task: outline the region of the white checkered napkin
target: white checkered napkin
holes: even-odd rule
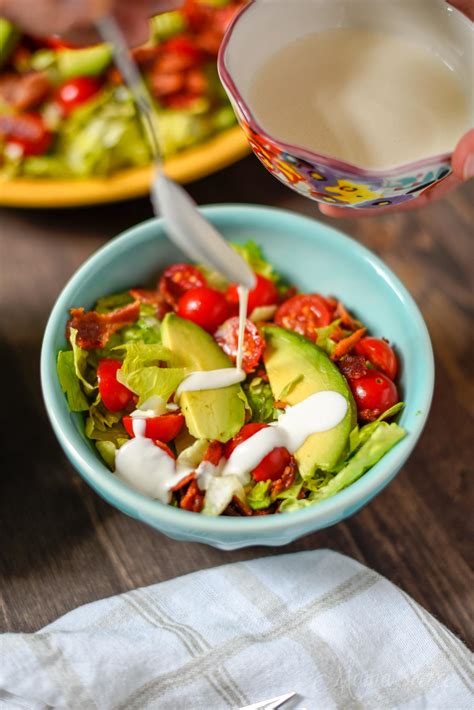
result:
[[[471,656],[461,642],[391,583],[351,559],[327,550],[284,555],[221,566],[80,607],[35,634],[7,634],[0,638],[0,706],[9,708],[126,709],[206,709],[236,708],[295,690],[299,698],[287,708],[362,710],[386,708],[460,710],[473,708]]]

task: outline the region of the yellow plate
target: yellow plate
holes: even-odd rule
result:
[[[152,167],[145,167],[121,171],[107,178],[67,179],[14,179],[0,183],[0,205],[7,206],[44,208],[69,207],[117,201],[147,195],[152,174]],[[165,165],[166,173],[175,180],[184,183],[206,176],[235,162],[249,153],[249,146],[240,127],[236,126],[202,144],[184,151],[168,160]]]

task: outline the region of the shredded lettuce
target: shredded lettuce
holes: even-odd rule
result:
[[[316,492],[310,495],[310,500],[319,501],[330,497],[353,483],[363,475],[367,470],[373,466],[394,446],[406,435],[405,430],[396,423],[389,424],[381,421],[378,426],[355,454],[341,470],[325,485]]]
[[[269,493],[269,489],[271,485],[271,481],[270,480],[256,483],[247,495],[247,501],[250,507],[254,510],[260,510],[268,508],[272,504],[272,499]]]
[[[111,412],[102,404],[100,392],[91,406],[89,406],[89,415],[86,421],[85,428],[86,437],[96,441],[109,441],[118,446],[129,438],[127,433],[122,423],[122,412]]]
[[[106,464],[112,471],[115,469],[115,460],[117,448],[115,444],[111,441],[96,441],[96,447],[99,453]]]
[[[243,388],[252,413],[252,421],[266,423],[270,422],[276,419],[273,394],[269,383],[265,382],[261,377],[255,377],[248,383],[244,383]]]
[[[90,395],[97,389],[97,385],[93,385],[87,380],[85,376],[89,355],[88,351],[81,348],[77,345],[77,330],[71,327],[70,332],[70,341],[73,353],[75,372],[78,379],[79,379],[86,394]]]
[[[265,260],[261,247],[256,243],[252,241],[249,241],[244,244],[231,243],[230,246],[245,259],[254,272],[267,278],[276,283],[279,283],[280,277],[268,261]]]
[[[126,305],[133,302],[133,299],[128,291],[123,292],[103,297],[97,300],[94,309],[97,312],[103,314],[111,312]]]
[[[234,496],[239,498],[244,501],[246,498],[244,489],[238,477],[234,475],[228,475],[224,476],[211,478],[205,497],[204,506],[202,513],[206,515],[217,516],[221,514],[227,507]]]
[[[89,407],[89,403],[84,393],[81,388],[76,372],[74,357],[72,350],[66,351],[59,351],[57,359],[57,369],[58,377],[62,391],[66,395],[69,408],[72,412],[88,411]]]
[[[132,325],[122,329],[121,333],[124,343],[139,341],[148,344],[157,344],[161,342],[161,328],[160,323],[156,317],[156,310],[154,306],[147,304],[141,304],[140,309],[140,315],[138,320]]]
[[[160,367],[161,363],[169,361],[172,353],[161,344],[149,344],[138,341],[134,341],[119,346],[117,350],[126,352],[121,368],[117,373],[118,381],[139,396],[138,406],[153,396],[159,396],[166,402],[175,391],[188,372],[183,368],[176,368]]]
[[[331,341],[331,337],[340,325],[341,321],[339,318],[331,323],[327,326],[316,329],[317,337],[316,344],[322,349],[329,355],[331,355],[333,350],[336,345],[335,341]]]
[[[351,432],[350,447],[351,454],[366,442],[382,422],[393,417],[401,411],[405,405],[405,402],[400,402],[395,405],[380,415],[376,420],[356,429]]]

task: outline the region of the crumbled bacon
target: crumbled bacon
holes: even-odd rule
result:
[[[365,357],[361,355],[348,355],[338,362],[338,364],[340,369],[345,376],[350,379],[357,379],[366,375],[368,370]]]
[[[360,322],[353,318],[346,309],[344,305],[341,301],[338,301],[335,313],[336,318],[341,319],[341,325],[344,327],[354,331],[360,327]]]
[[[180,490],[186,486],[190,483],[195,480],[196,476],[196,472],[192,472],[184,478],[177,484],[173,487],[171,489],[172,492],[176,492]]]
[[[70,328],[77,329],[77,344],[84,349],[88,349],[103,348],[107,343],[111,335],[122,328],[135,322],[139,318],[140,302],[137,300],[132,303],[106,314],[101,314],[94,311],[85,311],[84,308],[74,308],[70,310],[71,319],[68,322],[66,330],[66,336],[69,340]]]
[[[247,503],[236,496],[233,496],[232,503],[238,510],[243,516],[253,516],[253,511]]]
[[[273,483],[270,490],[272,497],[274,497],[278,495],[292,486],[295,480],[297,470],[297,466],[295,458],[291,456],[290,462],[285,468],[281,477]]]
[[[334,361],[338,360],[349,353],[362,338],[366,332],[366,328],[360,328],[353,333],[349,336],[338,342],[333,351],[330,358]]]
[[[51,84],[45,72],[30,72],[21,76],[13,74],[6,74],[0,78],[0,100],[2,100],[17,110],[29,110],[34,108],[44,100],[51,89]]]
[[[156,318],[161,321],[167,313],[171,311],[172,307],[165,300],[158,290],[144,289],[131,289],[129,292],[132,297],[133,298],[141,303],[149,305],[154,305],[156,308]]]
[[[196,481],[192,480],[186,492],[182,498],[180,502],[180,508],[187,510],[187,511],[199,513],[202,510],[204,502],[204,495],[199,489]]]
[[[215,466],[217,466],[224,455],[224,446],[221,442],[217,441],[211,441],[203,457],[203,461],[207,461]]]

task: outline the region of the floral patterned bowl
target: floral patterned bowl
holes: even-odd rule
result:
[[[294,190],[316,201],[352,208],[378,208],[411,200],[450,174],[452,153],[434,156],[414,163],[401,165],[384,171],[367,170],[284,142],[266,133],[257,122],[248,99],[250,83],[256,69],[280,47],[311,32],[341,27],[359,26],[398,33],[436,51],[455,70],[471,96],[474,61],[472,50],[474,24],[443,0],[399,0],[390,3],[377,0],[263,0],[253,0],[233,21],[224,39],[218,61],[219,73],[239,121],[255,154],[272,174]]]

